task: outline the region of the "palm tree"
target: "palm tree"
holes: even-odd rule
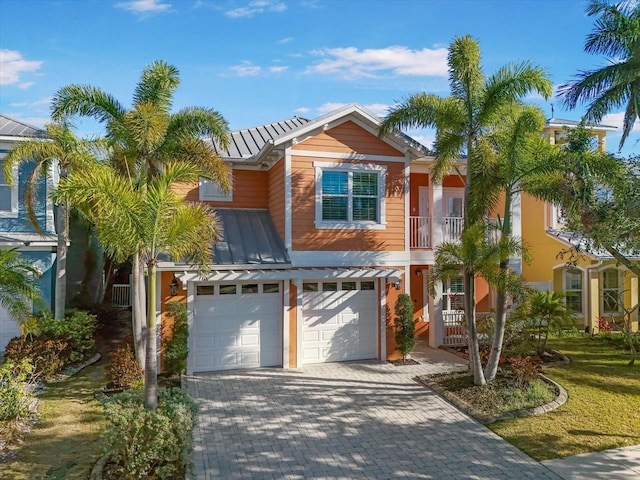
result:
[[[95,150],[101,146],[99,141],[90,141],[77,138],[66,123],[57,124],[53,123],[46,126],[46,140],[37,139],[20,142],[8,153],[4,160],[4,175],[8,182],[14,182],[11,173],[14,166],[23,163],[33,163],[34,167],[25,187],[25,204],[29,220],[39,234],[43,234],[43,230],[38,221],[35,210],[38,186],[42,178],[50,179],[56,162],[60,173],[60,178],[65,178],[68,172],[90,161]],[[57,238],[54,319],[64,319],[66,294],[66,265],[69,237],[69,214],[68,205],[63,202],[58,205],[56,225]]]
[[[222,116],[213,109],[198,107],[186,107],[175,113],[171,113],[173,95],[179,83],[178,69],[160,60],[145,67],[134,91],[132,108],[128,110],[112,96],[95,87],[84,85],[68,85],[59,90],[52,101],[52,117],[57,120],[66,119],[75,116],[91,117],[106,125],[106,138],[111,142],[113,151],[112,160],[117,171],[122,175],[130,178],[136,188],[144,191],[147,183],[161,172],[164,164],[169,161],[180,160],[198,165],[204,178],[216,181],[223,191],[230,189],[229,168],[200,137],[207,135],[217,145],[224,147],[229,143],[228,125]],[[134,254],[132,284],[134,334],[137,360],[144,369],[144,355],[143,320],[145,316],[144,268],[141,259]]]
[[[436,128],[434,180],[439,181],[451,170],[456,160],[466,154],[467,166],[464,199],[464,229],[468,229],[483,218],[487,212],[486,206],[468,201],[484,186],[475,184],[474,179],[493,153],[486,136],[496,127],[505,108],[531,92],[538,92],[546,98],[552,94],[551,83],[542,69],[528,62],[506,65],[486,79],[481,68],[481,56],[478,42],[468,35],[455,38],[449,48],[448,61],[451,95],[447,97],[421,93],[409,97],[389,111],[381,125],[380,136],[395,130],[415,127]],[[475,291],[474,284],[475,272],[472,265],[464,265],[463,272],[465,295],[465,312],[469,337],[470,363],[476,385],[485,384],[479,353],[475,315]]]
[[[622,136],[619,145],[621,150],[636,121],[640,118],[640,4],[636,1],[623,1],[613,4],[608,0],[592,0],[585,12],[590,16],[598,15],[593,32],[587,36],[584,48],[586,53],[607,56],[608,64],[602,68],[578,72],[575,80],[561,86],[558,92],[563,104],[572,110],[580,102],[591,102],[583,119],[590,122],[600,122],[604,116],[616,108],[625,107]]]
[[[98,241],[108,254],[119,261],[136,254],[146,266],[148,276],[147,288],[148,294],[146,325],[145,406],[151,410],[157,409],[156,288],[156,268],[160,256],[168,254],[175,259],[185,259],[205,270],[211,261],[213,243],[217,237],[216,221],[212,211],[200,204],[189,204],[170,188],[177,182],[194,182],[206,172],[201,168],[184,162],[166,162],[163,170],[148,181],[144,190],[139,189],[134,183],[114,170],[113,165],[97,164],[92,168],[76,171],[60,184],[56,197],[73,203],[85,218],[94,225]]]
[[[508,244],[512,238],[512,206],[514,198],[523,191],[529,192],[528,184],[558,171],[556,163],[548,161],[552,147],[539,134],[545,123],[544,113],[538,107],[515,105],[511,111],[503,116],[503,123],[490,139],[497,154],[479,173],[477,181],[486,188],[476,192],[480,198],[473,198],[472,201],[494,208],[500,198],[504,198],[504,207],[502,216],[497,227],[500,233],[500,241]],[[508,292],[498,284],[496,290],[496,315],[492,347],[485,371],[487,382],[496,378],[504,337],[506,323]],[[499,267],[505,276],[509,266],[509,255],[499,258]]]
[[[29,261],[22,258],[20,252],[15,248],[10,249],[0,249],[0,303],[18,323],[22,324],[28,320],[32,313],[31,302],[41,303],[41,294],[38,282],[41,272]]]

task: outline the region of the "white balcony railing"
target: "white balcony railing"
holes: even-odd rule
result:
[[[430,217],[412,216],[410,219],[410,248],[432,248],[431,239],[431,221]]]
[[[463,217],[443,217],[443,242],[455,242],[460,241],[464,225],[464,221]]]
[[[131,288],[129,284],[114,284],[112,290],[112,304],[118,306],[127,307],[131,306]]]

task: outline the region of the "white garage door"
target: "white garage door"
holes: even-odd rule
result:
[[[222,283],[207,285],[196,285],[194,325],[189,334],[193,336],[190,360],[193,372],[273,366],[282,366],[282,304],[280,283]]]
[[[378,301],[374,281],[320,281],[303,283],[303,304],[302,363],[314,363],[368,359],[377,357],[377,336]]]
[[[2,306],[0,306],[0,352],[4,351],[7,344],[13,338],[21,335],[20,328],[18,324]]]

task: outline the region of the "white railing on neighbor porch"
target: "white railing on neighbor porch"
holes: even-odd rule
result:
[[[412,216],[410,219],[410,248],[431,248],[431,221],[430,217]]]
[[[467,332],[465,320],[465,316],[463,311],[444,311],[442,314],[444,327],[443,346],[466,346],[468,342]],[[481,344],[491,342],[490,336],[486,333],[487,329],[487,322],[490,322],[493,314],[488,312],[479,312],[475,314],[478,331],[478,339]]]
[[[112,304],[117,306],[126,307],[131,306],[131,288],[129,284],[114,284],[112,288]]]
[[[455,242],[460,241],[464,225],[464,219],[461,217],[443,217],[443,227],[442,231],[443,235],[443,242]]]

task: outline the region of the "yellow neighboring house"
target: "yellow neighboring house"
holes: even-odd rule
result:
[[[533,254],[533,261],[529,264],[523,264],[522,273],[525,281],[539,289],[550,290],[566,295],[566,303],[579,319],[580,325],[588,332],[594,333],[598,331],[599,317],[608,321],[622,319],[625,309],[630,309],[639,302],[638,277],[616,262],[607,251],[593,252],[580,256],[574,266],[567,264],[569,257],[563,254],[581,241],[578,235],[564,231],[558,209],[553,205],[523,194],[521,200],[521,234]],[[551,118],[547,123],[542,134],[553,144],[565,143],[566,128],[575,128],[579,122]],[[599,148],[606,149],[606,133],[616,128],[597,124],[589,128],[598,139]],[[638,308],[632,314],[634,329],[638,329]]]

